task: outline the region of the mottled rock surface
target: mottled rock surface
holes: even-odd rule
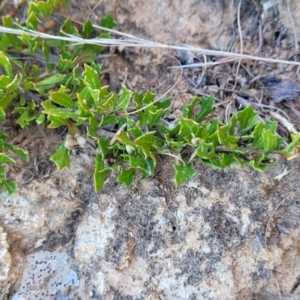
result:
[[[7,242],[7,235],[4,231],[2,227],[0,227],[0,299],[6,299],[8,295],[10,286],[9,282],[7,280],[11,265],[11,256],[9,250],[9,245]]]
[[[72,299],[266,299],[274,299],[277,294],[276,279],[283,299],[297,299],[300,270],[299,259],[299,217],[300,211],[298,174],[300,166],[299,161],[295,161],[288,175],[278,182],[275,178],[285,167],[284,163],[265,174],[259,174],[247,169],[236,169],[229,171],[218,171],[199,165],[199,175],[186,186],[175,189],[168,179],[171,169],[166,161],[158,178],[144,182],[137,182],[129,191],[115,183],[114,176],[110,177],[103,191],[97,195],[93,190],[91,173],[78,167],[70,171],[54,172],[46,182],[33,181],[19,190],[19,194],[12,197],[4,196],[0,210],[1,219],[6,221],[4,225],[8,236],[7,240],[10,245],[10,252],[4,247],[7,256],[6,268],[10,268],[9,259],[10,255],[19,274],[11,293],[14,299],[33,299],[32,294],[41,299],[41,294],[63,295]],[[62,183],[55,186],[51,184],[54,180]],[[6,218],[14,212],[14,219]],[[275,208],[282,203],[271,218]],[[19,222],[12,222],[17,217]]]

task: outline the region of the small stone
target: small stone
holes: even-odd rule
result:
[[[76,144],[76,142],[71,135],[67,135],[66,138],[64,146],[65,144],[65,148],[69,149],[69,150],[73,149],[73,148]]]
[[[75,138],[80,148],[85,149],[87,147],[87,143],[86,139],[82,136],[78,134],[77,135],[76,133]]]
[[[297,99],[300,93],[300,89],[297,83],[290,79],[281,79],[274,76],[266,76],[262,81],[264,87],[269,93],[271,98],[273,99],[274,103],[279,103],[284,100],[289,101],[293,101]]]

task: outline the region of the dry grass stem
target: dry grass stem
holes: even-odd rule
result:
[[[269,227],[271,221],[275,213],[280,206],[285,202],[287,198],[284,198],[275,208],[272,213],[267,223],[265,233],[265,247],[268,252],[267,241],[267,234]]]
[[[41,39],[60,40],[66,41],[75,44],[87,44],[103,46],[117,46],[130,47],[153,48],[176,50],[182,50],[196,52],[203,55],[208,55],[231,58],[233,61],[241,59],[264,62],[269,63],[300,66],[300,62],[279,59],[267,58],[256,56],[238,53],[205,49],[199,47],[188,45],[181,46],[175,45],[169,45],[155,42],[135,37],[135,36],[100,26],[94,24],[94,27],[104,31],[108,31],[123,37],[119,39],[115,38],[103,38],[85,39],[71,35],[65,33],[65,36],[61,36],[48,34],[30,30],[7,28],[0,25],[0,33],[8,33],[16,35],[26,35],[34,37],[40,37]],[[217,62],[205,64],[201,63],[197,63],[183,66],[177,66],[177,68],[188,68],[204,66],[217,65],[225,62],[221,60]]]
[[[295,46],[295,53],[298,53],[299,52],[299,48],[298,44],[297,35],[295,27],[295,24],[293,18],[291,14],[290,7],[290,0],[286,0],[287,7],[288,13],[291,23],[293,30]]]
[[[277,120],[291,133],[297,134],[297,131],[292,123],[291,123],[286,119],[277,113],[272,111],[269,112],[269,113],[273,118]]]
[[[238,5],[237,16],[237,20],[238,28],[240,43],[240,53],[242,56],[243,52],[243,38],[241,26],[240,14],[241,8],[241,0],[240,0]],[[239,72],[241,64],[241,59],[239,59],[236,71],[235,80],[234,85],[232,89],[234,90],[236,86],[237,82],[237,79]]]

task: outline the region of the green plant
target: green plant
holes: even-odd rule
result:
[[[213,98],[196,98],[189,104],[183,106],[183,116],[176,121],[169,122],[167,118],[171,108],[171,99],[155,100],[155,94],[148,92],[141,93],[129,91],[124,85],[119,93],[109,91],[108,87],[102,85],[99,79],[102,65],[95,63],[96,56],[106,50],[103,46],[75,45],[62,39],[49,40],[24,34],[16,37],[9,33],[1,33],[0,38],[0,64],[5,72],[0,78],[0,121],[3,122],[8,111],[18,115],[17,123],[23,128],[31,126],[33,122],[51,128],[66,126],[68,130],[68,135],[51,158],[59,169],[70,167],[70,157],[73,147],[78,144],[85,151],[92,146],[94,163],[94,180],[96,192],[101,190],[109,172],[118,172],[118,181],[129,186],[138,174],[142,179],[153,175],[156,168],[156,159],[158,155],[170,156],[174,161],[174,179],[176,186],[185,183],[196,174],[195,161],[219,168],[229,168],[234,164],[247,165],[259,171],[276,164],[279,155],[289,158],[298,155],[300,134],[293,134],[289,143],[277,135],[277,123],[269,121],[264,123],[259,120],[258,113],[250,106],[232,116],[228,124],[222,124],[218,118],[206,118],[213,113]],[[13,161],[4,151],[9,150],[19,154],[23,159],[28,160],[26,152],[5,142],[6,135],[0,132],[0,188],[6,187],[10,193],[15,192],[15,185],[5,178],[5,164]],[[39,1],[32,1],[29,6],[26,26],[30,29],[37,29],[40,17],[47,17],[58,8],[58,1],[49,0],[45,2]],[[61,26],[60,33],[63,37],[67,34],[84,38],[99,37],[108,39],[109,33],[105,31],[99,32],[88,20],[80,31],[72,25],[72,21],[68,20]],[[21,61],[23,55],[29,55],[43,60],[42,66]],[[116,25],[111,16],[108,15],[101,20],[101,26],[112,28]],[[15,24],[10,17],[5,17],[1,20],[4,26],[21,28],[20,24]],[[55,60],[51,59],[51,51],[54,47],[60,51]]]

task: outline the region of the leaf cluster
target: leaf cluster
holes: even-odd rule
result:
[[[291,142],[286,141],[277,134],[277,123],[269,121],[262,123],[257,112],[250,106],[240,111],[229,120],[228,124],[224,124],[217,118],[212,118],[213,108],[213,98],[194,98],[190,104],[183,106],[182,117],[171,121],[168,117],[171,110],[171,98],[156,101],[155,94],[148,92],[134,92],[123,86],[118,93],[109,90],[109,86],[103,86],[100,81],[101,65],[95,62],[97,55],[106,50],[101,46],[72,45],[68,42],[59,40],[53,42],[38,38],[33,38],[25,34],[15,37],[7,33],[0,35],[0,64],[4,75],[0,75],[0,121],[3,122],[8,111],[19,116],[15,122],[23,128],[29,127],[33,122],[50,128],[67,127],[68,135],[51,158],[59,169],[70,167],[70,157],[76,148],[88,155],[94,162],[94,180],[96,192],[101,190],[109,173],[118,172],[117,181],[129,186],[136,177],[143,179],[152,176],[156,169],[158,156],[170,156],[174,161],[174,181],[176,185],[184,184],[196,174],[195,162],[199,162],[217,168],[229,168],[236,164],[249,166],[258,171],[262,171],[267,167],[274,166],[280,156],[292,158],[298,155],[300,134],[291,135]],[[54,0],[30,2],[26,27],[35,30],[40,22],[39,18],[48,16],[63,4]],[[27,161],[28,157],[26,152],[5,142],[6,135],[0,132],[0,188],[6,187],[9,192],[13,192],[16,188],[5,176],[4,164],[14,162],[4,151],[13,151]],[[60,35],[70,34],[84,38],[90,38],[94,36],[109,37],[107,32],[98,32],[88,20],[80,31],[68,20],[61,26]],[[2,24],[7,27],[21,27],[9,17],[3,17]],[[100,23],[112,29],[116,24],[109,14]],[[42,64],[21,60],[24,55],[43,60]],[[53,54],[59,51],[53,60]],[[199,105],[201,110],[196,112]]]
[[[76,94],[76,99],[54,92],[52,100],[56,105],[44,101],[44,112],[49,118],[60,118],[61,123],[69,124],[69,133],[79,132],[78,126],[84,124],[88,135],[94,139],[96,143],[97,153],[95,159],[94,181],[96,190],[100,190],[103,186],[108,173],[116,170],[119,174],[117,180],[129,186],[139,173],[143,179],[153,175],[156,167],[156,159],[158,155],[166,155],[175,158],[174,166],[175,174],[174,179],[176,186],[185,183],[197,173],[194,166],[195,161],[221,169],[230,167],[235,164],[247,165],[258,171],[275,165],[279,155],[289,157],[298,151],[300,134],[292,135],[292,142],[289,144],[276,133],[277,124],[271,121],[264,123],[260,121],[258,113],[250,106],[232,116],[228,124],[222,124],[217,117],[208,122],[204,119],[213,112],[213,98],[194,98],[191,104],[183,106],[183,116],[177,120],[169,121],[168,117],[171,107],[171,98],[155,102],[155,95],[149,92],[143,93],[134,93],[123,86],[119,94],[108,91],[108,86],[102,86],[98,78],[97,70],[85,65],[84,77],[79,79],[82,85],[82,92]],[[69,150],[63,143],[52,158],[59,168],[70,167]],[[101,133],[110,128],[114,128],[114,136],[101,137]],[[201,106],[200,112],[195,115],[195,108],[197,104]]]
[[[60,92],[70,89],[76,94],[76,81],[73,75],[81,72],[83,63],[93,63],[98,55],[106,51],[104,47],[99,46],[73,45],[68,42],[59,40],[47,40],[25,34],[18,36],[8,33],[0,33],[0,126],[5,120],[8,112],[17,116],[16,123],[22,128],[29,128],[34,123],[45,126],[48,121],[43,113],[42,101],[48,99],[50,94],[54,91]],[[25,27],[16,22],[9,16],[2,17],[2,27],[29,30],[39,30],[40,23],[46,22],[47,18],[55,12],[65,7],[71,1],[67,0],[56,0],[38,1],[29,2]],[[10,194],[16,190],[16,185],[6,178],[6,164],[15,162],[6,152],[14,152],[24,159],[28,160],[27,152],[6,142],[7,136],[0,129],[0,190],[6,188]],[[110,34],[104,31],[95,30],[90,21],[86,21],[80,31],[67,19],[61,26],[59,31],[61,36],[71,34],[83,38],[99,37],[108,38]],[[116,24],[110,14],[100,20],[102,26],[113,28]],[[55,124],[55,117],[49,123]],[[57,90],[61,84],[61,90]]]

